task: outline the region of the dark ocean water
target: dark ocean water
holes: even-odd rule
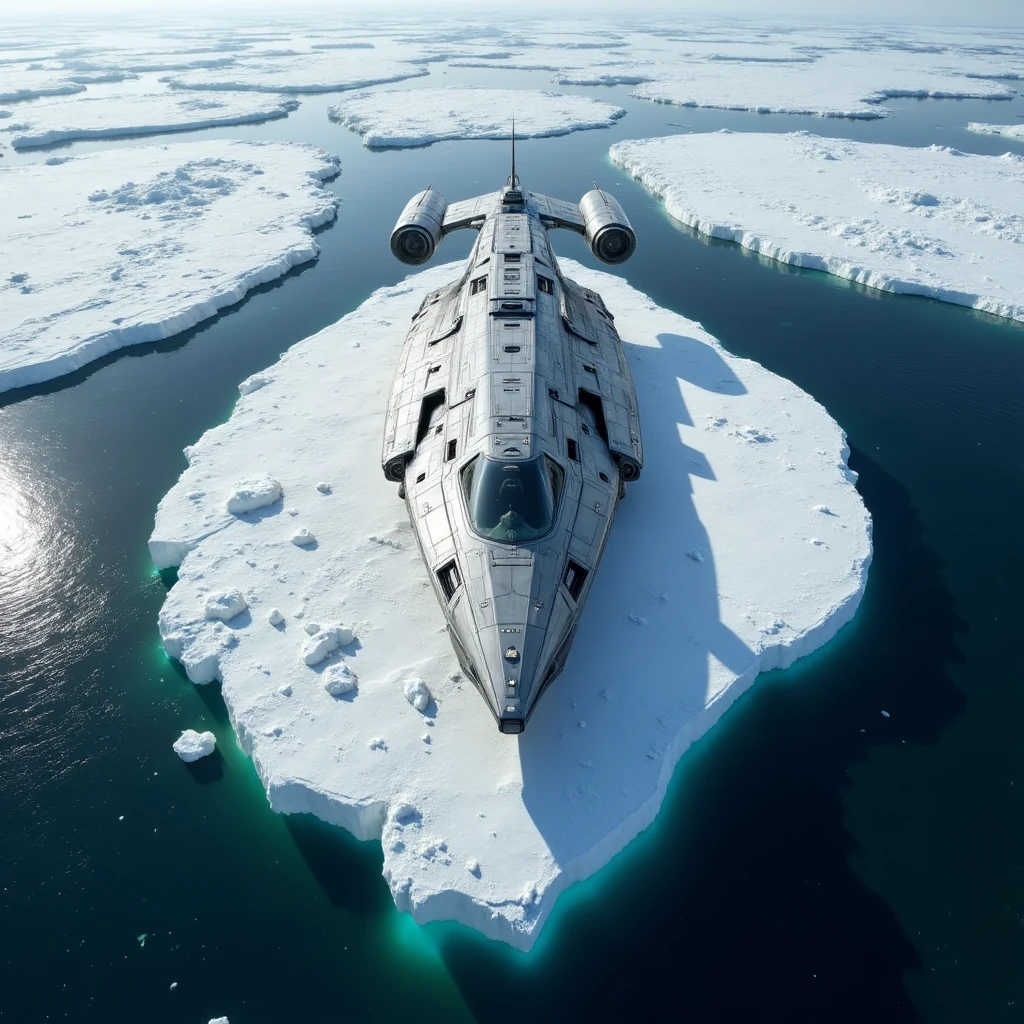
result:
[[[574,200],[596,178],[623,200],[641,243],[621,274],[660,303],[701,322],[731,350],[793,380],[821,402],[848,432],[861,492],[874,517],[876,553],[859,616],[830,645],[790,670],[765,677],[681,763],[658,821],[603,871],[563,896],[535,951],[524,956],[451,924],[421,929],[394,909],[380,872],[381,850],[311,819],[272,814],[251,764],[237,749],[216,687],[194,688],[161,651],[155,620],[170,580],[153,573],[146,546],[157,503],[185,467],[181,449],[230,414],[239,381],[405,273],[389,256],[388,234],[405,199],[430,181],[452,200],[498,187],[508,171],[505,142],[445,143],[417,150],[370,152],[324,114],[333,97],[310,97],[284,122],[143,140],[75,144],[59,152],[217,137],[311,141],[341,155],[343,172],[329,187],[343,199],[336,225],[320,233],[321,259],[167,343],[135,347],[47,385],[0,395],[0,1021],[201,1022],[224,1013],[236,1024],[290,1021],[460,1021],[685,1019],[697,1021],[1014,1021],[1024,1019],[1024,706],[1015,653],[1023,613],[1021,511],[1024,506],[1024,326],[928,300],[877,293],[824,275],[779,265],[674,225],[655,200],[607,162],[611,142],[683,130],[803,130],[864,140],[1001,153],[1013,144],[963,130],[970,119],[1013,123],[1024,102],[908,101],[886,122],[860,122],[671,108],[633,101],[622,88],[565,90],[612,100],[629,111],[613,129],[520,143],[518,163],[525,186]],[[410,88],[460,82],[546,88],[548,75],[441,69]],[[182,726],[215,730],[218,755],[189,771],[169,749]],[[558,253],[594,265],[580,238],[557,235]],[[442,259],[466,254],[469,234],[445,240]],[[7,160],[44,160],[53,150]]]

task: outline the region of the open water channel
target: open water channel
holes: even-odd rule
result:
[[[1014,144],[964,131],[968,120],[1013,122],[1024,102],[905,101],[888,121],[866,122],[675,108],[629,99],[628,88],[576,89],[628,109],[613,129],[521,142],[517,164],[526,187],[575,200],[595,178],[618,194],[639,235],[638,254],[618,272],[660,304],[700,321],[734,353],[752,358],[811,392],[848,432],[860,489],[874,519],[876,550],[866,597],[854,622],[811,659],[762,679],[682,761],[658,821],[599,874],[564,895],[535,950],[523,955],[451,924],[420,928],[395,911],[380,872],[381,850],[312,819],[272,814],[251,764],[237,749],[216,687],[194,688],[162,652],[155,621],[170,580],[153,573],[146,546],[156,505],[184,468],[183,448],[230,414],[238,382],[406,273],[389,255],[388,234],[406,198],[430,182],[451,200],[500,187],[507,173],[507,142],[449,142],[415,150],[372,152],[325,115],[332,96],[310,96],[286,121],[163,137],[71,144],[59,153],[220,137],[309,141],[341,155],[342,175],[327,186],[343,198],[337,223],[319,234],[322,257],[193,330],[165,342],[129,349],[56,381],[0,397],[0,1021],[201,1022],[224,1013],[235,1024],[293,1021],[473,1021],[684,1019],[698,1021],[1017,1021],[1024,1013],[1024,705],[1016,654],[1024,611],[1021,583],[1024,488],[1024,326],[930,300],[882,294],[817,273],[775,264],[672,223],[657,201],[606,160],[612,142],[688,130],[795,131],[1000,154]],[[461,83],[548,89],[548,74],[454,69],[433,64],[431,76],[387,89]],[[201,772],[189,773],[169,748],[184,725],[216,731],[219,755]],[[593,266],[580,238],[559,234],[558,252]],[[446,240],[440,259],[464,256],[469,233]],[[7,162],[43,160],[54,151],[10,154]]]

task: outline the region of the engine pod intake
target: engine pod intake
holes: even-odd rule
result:
[[[635,234],[626,215],[618,201],[604,190],[595,188],[583,196],[579,203],[579,209],[584,222],[586,240],[594,256],[606,264],[620,264],[629,259],[635,250],[636,244]]]
[[[414,196],[407,204],[399,218],[391,235],[390,244],[393,255],[401,262],[408,265],[419,265],[429,261],[442,237],[442,227],[447,205],[446,200],[436,191],[428,188]]]

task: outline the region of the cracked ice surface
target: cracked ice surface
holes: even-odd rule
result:
[[[209,97],[165,91],[98,97],[63,97],[38,101],[18,109],[19,129],[12,132],[11,145],[16,149],[44,146],[76,139],[146,135],[254,122],[284,117],[299,105],[297,100],[256,94],[251,92],[219,93]]]
[[[360,133],[367,147],[403,147],[424,145],[447,139],[500,139],[510,137],[510,112],[515,111],[517,137],[558,136],[581,130],[609,127],[626,114],[623,109],[590,98],[539,91],[458,87],[359,93],[346,97],[328,109],[330,118]]]
[[[197,683],[219,678],[240,746],[251,756],[275,811],[312,813],[359,836],[383,841],[385,875],[397,905],[421,922],[451,918],[524,949],[532,946],[560,891],[596,871],[655,818],[678,758],[763,671],[788,664],[828,641],[855,612],[871,556],[869,517],[853,484],[844,435],[821,406],[791,383],[724,351],[699,325],[657,306],[621,279],[563,260],[564,271],[603,294],[623,335],[639,397],[646,456],[645,474],[621,505],[565,671],[549,688],[521,738],[501,736],[480,695],[460,673],[403,505],[379,469],[380,428],[408,321],[426,292],[451,280],[463,265],[440,266],[378,292],[338,323],[292,347],[237,404],[229,420],[188,448],[189,467],[159,506],[150,547],[158,564],[184,557],[158,622],[165,647]],[[270,472],[284,493],[275,505],[231,515],[222,499],[240,480]],[[227,623],[205,618],[207,599],[238,588],[252,613]],[[307,623],[348,623],[350,645],[328,643],[310,659]],[[316,550],[295,547],[289,510],[296,510],[319,538]]]
[[[1024,320],[1024,215],[1020,212],[1024,185],[1024,156],[980,156],[936,146],[920,149],[824,138],[806,133],[765,134],[718,132],[619,143],[610,149],[611,159],[663,200],[672,217],[711,236],[728,239],[782,262],[824,271],[882,290],[915,294],[972,307],[1011,319]]]
[[[0,375],[0,391],[53,379],[121,347],[171,337],[243,298],[249,290],[317,257],[319,249],[311,230],[335,219],[337,200],[320,183],[338,172],[338,160],[315,147],[289,144],[209,141],[119,149],[0,169]]]

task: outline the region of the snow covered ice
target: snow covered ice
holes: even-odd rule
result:
[[[17,150],[79,139],[147,135],[262,121],[283,117],[298,107],[298,101],[291,98],[268,96],[247,92],[225,92],[210,96],[198,96],[165,90],[158,92],[130,93],[113,97],[77,96],[40,100],[17,109],[18,128],[12,131],[11,145]]]
[[[408,321],[426,293],[461,273],[462,263],[433,269],[378,292],[343,320],[294,346],[262,374],[265,386],[241,396],[228,422],[208,432],[187,450],[189,466],[158,508],[150,551],[161,568],[184,558],[158,621],[165,648],[198,684],[218,677],[240,747],[251,757],[275,811],[312,813],[365,839],[382,841],[385,877],[398,907],[422,922],[452,918],[523,949],[532,946],[560,891],[596,871],[655,818],[677,760],[765,670],[785,666],[828,641],[854,613],[864,588],[871,551],[869,518],[854,486],[844,434],[820,406],[791,383],[726,352],[698,325],[660,307],[619,279],[563,260],[564,272],[603,294],[623,336],[638,390],[647,470],[622,504],[565,670],[546,693],[521,738],[502,737],[475,687],[461,676],[403,505],[378,463],[381,423]],[[280,482],[285,500],[248,519],[228,514],[223,496],[239,478],[265,472]],[[252,618],[236,628],[204,617],[207,596],[236,587],[245,593]],[[318,548],[306,551],[290,543],[293,507],[317,536]],[[411,711],[405,689],[411,680],[421,680],[431,696],[423,714]],[[346,670],[358,675],[358,688],[333,694]],[[328,500],[314,487],[325,475],[337,484]],[[279,623],[267,622],[272,609],[296,609]],[[358,635],[346,647],[336,622]],[[322,624],[313,638],[302,629],[305,622]]]
[[[397,81],[426,75],[429,71],[421,65],[405,62],[375,48],[371,49],[316,51],[301,53],[256,53],[239,60],[228,67],[195,69],[172,75],[167,80],[171,88],[197,90],[250,90],[286,93],[312,93],[338,91]],[[410,50],[409,56],[416,56],[417,52]]]
[[[279,277],[295,266],[315,259],[320,251],[311,230],[335,219],[337,199],[320,184],[339,171],[337,159],[312,146],[278,143],[203,141],[116,149],[56,159],[51,163],[0,168],[0,371],[0,391],[53,379],[123,346],[155,341],[177,334],[243,298],[248,290]]]
[[[784,134],[720,132],[624,142],[611,147],[611,159],[663,200],[672,217],[711,236],[736,241],[746,248],[780,261],[826,272],[883,290],[915,294],[972,307],[1007,318],[1024,321],[1024,156],[1008,154],[999,157],[967,154],[946,147],[910,148],[819,137],[803,132]]]
[[[1020,142],[1024,142],[1024,124],[1005,125],[974,122],[970,122],[967,127],[970,131],[981,134],[989,134],[1002,136]]]
[[[185,762],[193,762],[214,753],[216,745],[216,739],[213,733],[208,731],[200,733],[191,729],[186,729],[173,744],[173,748],[181,760]]]
[[[515,111],[517,136],[522,138],[561,135],[580,130],[609,127],[626,113],[623,109],[590,98],[537,91],[460,87],[414,90],[397,90],[360,93],[348,96],[329,108],[329,117],[360,133],[367,147],[403,147],[424,145],[447,139],[493,139],[510,137],[511,112]]]

